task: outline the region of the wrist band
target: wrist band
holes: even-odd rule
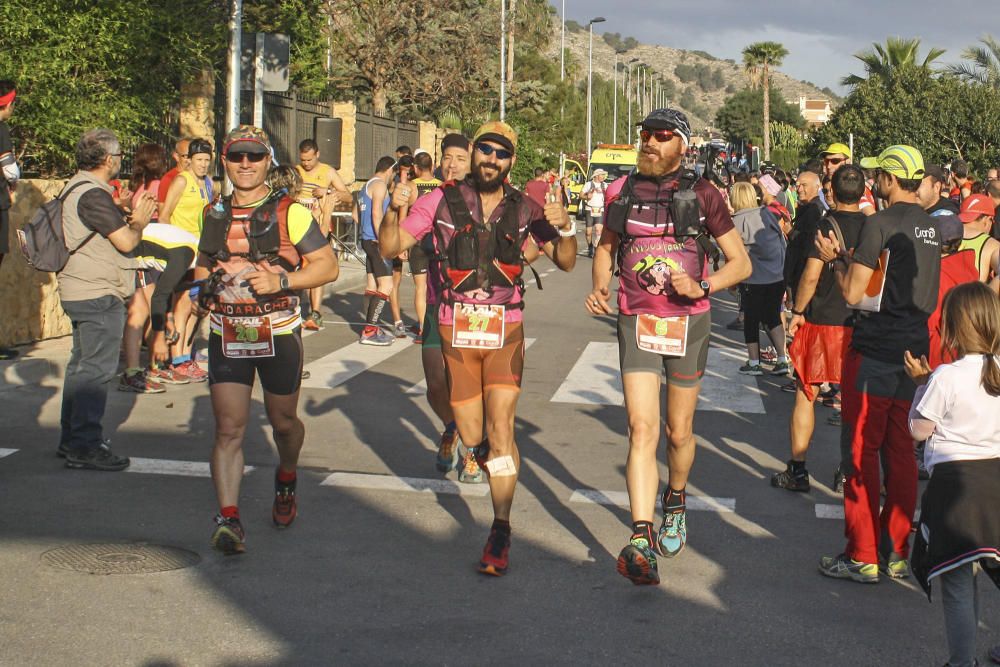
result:
[[[558,232],[561,237],[571,237],[576,236],[576,227],[575,222],[572,222],[568,230],[559,229]]]
[[[790,311],[793,315],[798,316],[804,316],[804,311],[797,311],[794,308]]]

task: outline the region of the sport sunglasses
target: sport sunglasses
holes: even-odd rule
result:
[[[225,156],[228,162],[241,163],[245,157],[250,163],[257,163],[270,156],[263,153],[254,153],[242,151],[228,151]]]
[[[847,158],[824,158],[824,164],[838,165],[845,162]]]
[[[498,160],[505,160],[509,159],[513,156],[513,152],[503,149],[499,149],[485,143],[476,143],[476,149],[481,153],[488,156],[495,153]]]
[[[651,137],[656,139],[660,143],[668,142],[678,135],[673,130],[663,129],[650,130],[645,128],[640,131],[640,138],[643,143],[648,142]]]

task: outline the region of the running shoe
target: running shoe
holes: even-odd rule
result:
[[[297,515],[296,484],[295,480],[287,483],[283,483],[278,480],[276,469],[275,478],[275,497],[272,509],[272,518],[275,525],[280,528],[287,528],[292,524]]]
[[[483,554],[478,567],[480,573],[498,577],[505,575],[509,565],[509,551],[511,543],[511,536],[509,531],[499,530],[494,526],[491,531],[483,550]]]
[[[645,536],[636,534],[632,536],[629,542],[622,550],[617,560],[617,572],[627,578],[635,585],[656,585],[660,583],[657,567],[657,560],[654,552]]]
[[[422,331],[418,330],[415,335],[414,339],[412,340],[413,344],[422,344],[423,342]]]
[[[776,349],[770,346],[760,350],[760,360],[764,363],[772,364],[776,362],[778,357]]]
[[[796,380],[791,381],[781,385],[780,390],[787,393],[796,393],[798,390],[798,384]]]
[[[302,321],[302,326],[303,330],[313,331],[317,331],[321,328],[310,318],[304,318]]]
[[[362,331],[359,343],[363,345],[388,346],[394,343],[395,338],[380,329]]]
[[[303,369],[300,376],[300,379],[304,379],[302,380],[309,379],[311,376],[311,371]]]
[[[324,323],[322,314],[318,311],[312,311],[307,319],[314,325],[316,329],[324,329]]]
[[[725,325],[726,330],[743,330],[744,326],[742,318],[738,317]]]
[[[19,355],[18,351],[10,348],[6,348],[0,347],[0,361],[7,361],[15,359]]]
[[[792,369],[791,364],[787,361],[777,361],[774,365],[770,372],[772,376],[773,375],[780,376],[785,376],[789,375]]]
[[[120,376],[119,391],[146,394],[156,394],[165,392],[165,386],[148,378],[145,372],[140,371],[132,374],[124,373]]]
[[[850,579],[860,583],[878,583],[879,579],[878,565],[874,563],[865,563],[854,560],[843,554],[833,557],[822,556],[819,567],[820,574],[834,578]]]
[[[245,533],[239,518],[223,518],[220,513],[214,518],[217,525],[211,539],[212,547],[227,556],[245,553]]]
[[[456,431],[445,430],[442,433],[437,454],[436,466],[438,471],[446,473],[454,469],[458,465],[459,457],[457,443],[458,437]]]
[[[178,385],[188,384],[192,381],[187,376],[180,373],[176,370],[172,368],[167,367],[165,368],[155,368],[145,371],[148,377],[161,384]]]
[[[115,472],[124,470],[130,466],[130,458],[116,455],[111,450],[106,440],[96,447],[90,449],[85,452],[78,452],[67,449],[65,456],[66,461],[65,466],[72,469],[80,469]]]
[[[808,492],[810,489],[810,480],[809,475],[804,467],[798,472],[794,470],[790,460],[786,466],[785,470],[775,473],[771,478],[771,486],[797,492]]]
[[[493,526],[483,551],[482,557],[478,567],[480,573],[498,577],[505,575],[509,565],[509,551],[511,543],[511,536],[509,531],[499,530]]]
[[[838,410],[831,415],[827,419],[827,424],[838,427],[842,426],[842,413]]]
[[[406,327],[402,321],[398,321],[394,323],[393,332],[396,338],[405,338],[407,334]]]
[[[896,552],[892,552],[888,560],[879,563],[878,571],[883,574],[893,579],[902,579],[910,576],[910,569],[907,561],[899,556]]]
[[[475,456],[471,450],[467,450],[463,458],[458,478],[460,483],[477,484],[485,482],[483,470],[477,462]]]
[[[203,369],[193,360],[189,360],[173,367],[174,369],[186,377],[192,382],[202,382],[208,380],[208,373]]]
[[[678,511],[665,512],[661,526],[658,532],[656,548],[661,555],[670,558],[677,556],[685,546],[687,537],[686,524],[686,510],[682,509]]]
[[[755,376],[762,376],[764,373],[759,363],[755,364],[749,361],[737,370],[741,374]]]

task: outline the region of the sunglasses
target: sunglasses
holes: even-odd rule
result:
[[[845,162],[847,160],[844,158],[824,158],[824,164],[838,165]]]
[[[488,156],[495,153],[498,160],[509,160],[513,155],[511,151],[495,148],[489,144],[481,143],[476,143],[476,149],[481,153]]]
[[[674,131],[665,129],[650,130],[646,129],[642,129],[640,132],[641,141],[644,143],[648,142],[651,137],[656,139],[657,142],[662,143],[670,141],[677,135]]]
[[[241,151],[228,151],[225,156],[228,162],[241,163],[245,157],[250,163],[257,163],[262,161],[269,156],[262,153],[253,153]]]

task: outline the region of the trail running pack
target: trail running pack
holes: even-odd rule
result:
[[[94,238],[97,232],[93,231],[72,251],[66,247],[65,232],[63,225],[63,207],[66,197],[81,185],[89,184],[88,181],[78,181],[63,192],[56,198],[42,205],[23,228],[17,231],[20,249],[28,264],[39,271],[50,272],[59,272],[65,267],[71,256],[75,254]]]
[[[454,234],[447,243],[439,226],[435,227],[439,251],[435,258],[440,262],[444,287],[452,292],[464,293],[480,289],[489,292],[495,287],[512,287],[524,290],[522,275],[526,262],[521,248],[529,232],[527,226],[522,233],[520,226],[520,217],[523,204],[521,193],[516,191],[509,194],[500,220],[490,226],[475,220],[457,184],[444,184],[442,191],[454,225]],[[529,265],[538,285],[542,289],[540,278],[533,268]],[[523,301],[516,304],[506,304],[511,308],[523,308]]]
[[[607,207],[605,223],[606,227],[621,237],[618,248],[619,260],[616,264],[620,267],[624,249],[635,237],[626,232],[629,213],[636,206],[664,209],[669,209],[670,217],[664,217],[663,230],[661,234],[650,234],[650,236],[663,236],[667,234],[667,223],[672,221],[674,230],[672,236],[680,241],[693,238],[696,244],[698,255],[698,266],[703,267],[706,256],[712,260],[713,266],[718,271],[720,255],[718,248],[711,242],[706,226],[702,222],[700,203],[694,188],[699,178],[694,170],[684,170],[678,180],[676,189],[670,189],[668,198],[649,201],[641,200],[634,193],[635,174],[629,174],[619,196]]]
[[[229,232],[233,221],[232,196],[223,197],[214,204],[206,207],[198,249],[216,262],[226,262],[233,256],[242,257],[255,264],[266,262],[272,265],[279,265],[287,271],[294,271],[298,264],[298,257],[281,256],[282,239],[280,219],[287,219],[288,208],[293,203],[284,189],[274,192],[249,215],[246,227],[246,238],[249,248],[248,252],[231,252],[228,247]]]

